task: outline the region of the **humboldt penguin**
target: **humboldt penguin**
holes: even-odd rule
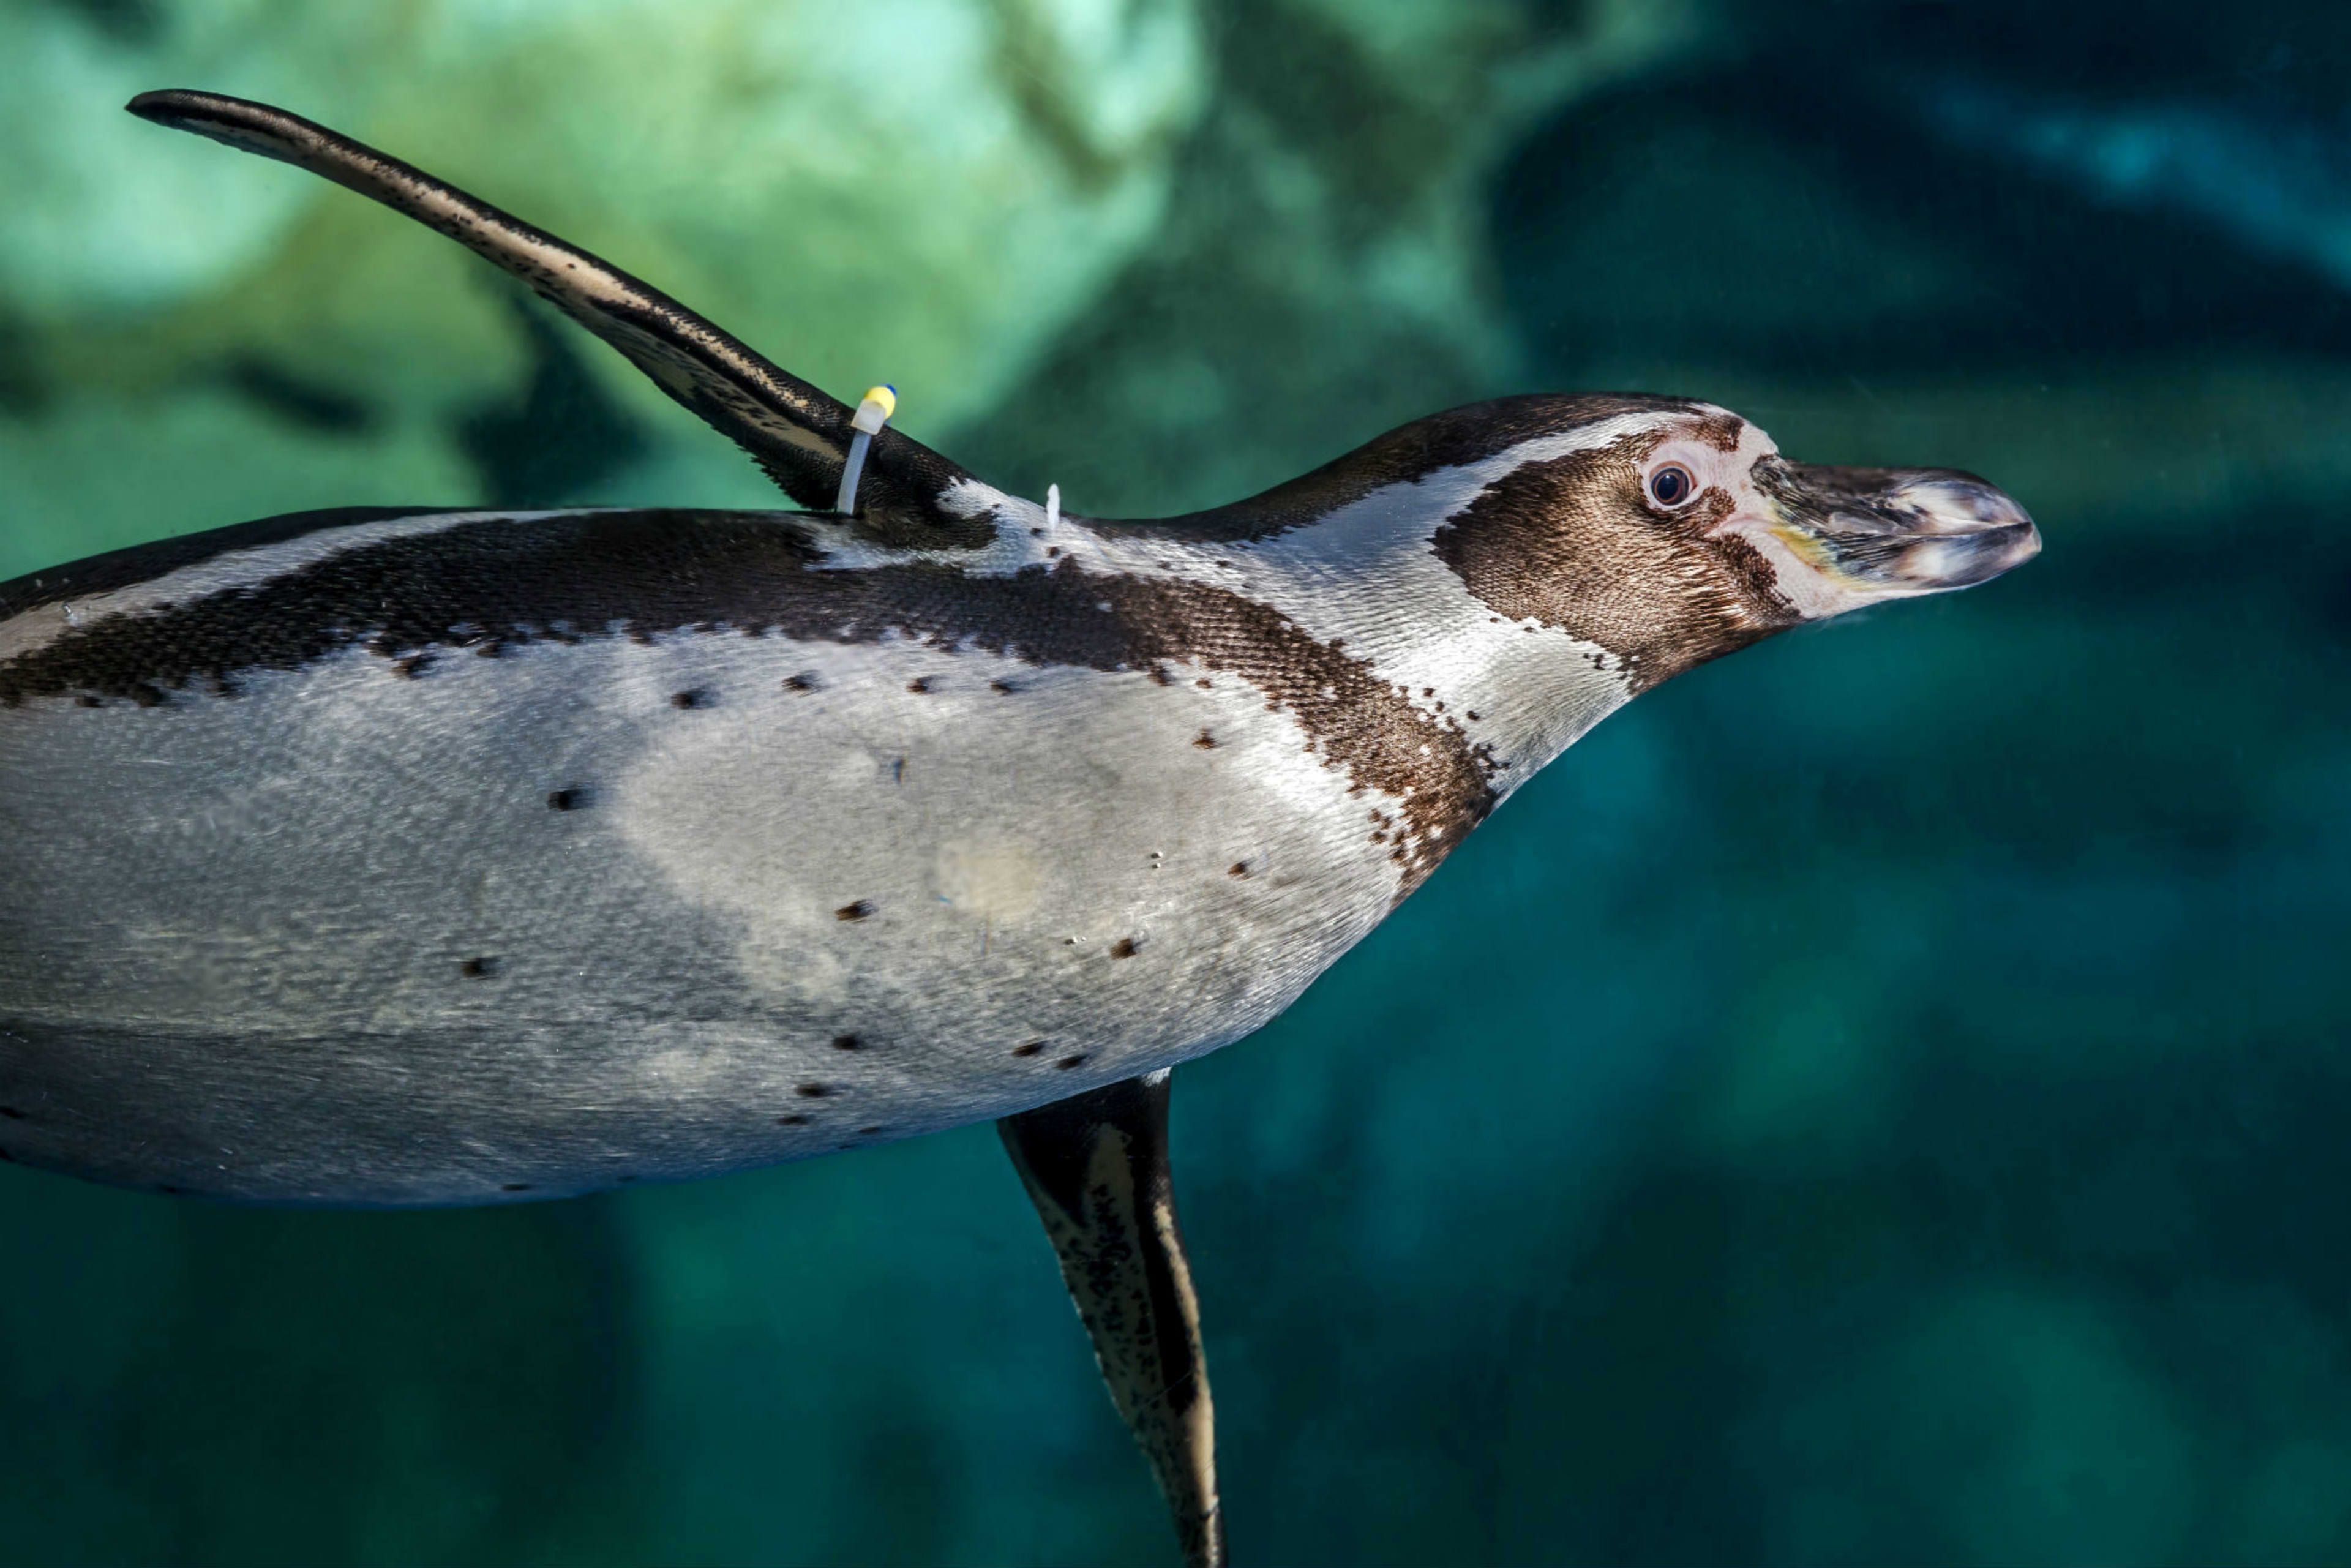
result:
[[[517,277],[747,451],[803,510],[367,508],[304,512],[172,538],[47,570],[0,588],[0,1158],[138,1188],[278,1205],[413,1206],[528,1200],[711,1175],[994,1119],[1047,1228],[1114,1398],[1157,1471],[1191,1563],[1223,1560],[1201,1336],[1165,1164],[1170,1069],[1259,1030],[1411,893],[1500,801],[1613,709],[1677,674],[1806,621],[1987,580],[2038,550],[2034,524],[1990,483],[1953,470],[1826,468],[1792,461],[1737,413],[1682,397],[1516,396],[1423,418],[1252,499],[1159,521],[1099,520],[1011,496],[794,376],[635,277],[405,164],[281,110],[198,91],[140,96],[131,112],[314,172],[426,224]]]

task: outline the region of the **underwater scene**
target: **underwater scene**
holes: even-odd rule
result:
[[[1279,1018],[1174,1074],[1170,1164],[1214,1389],[1223,1526],[1238,1564],[2271,1564],[2351,1563],[2351,9],[2309,4],[1706,0],[4,0],[0,37],[0,583],[107,551],[308,508],[791,507],[761,469],[605,346],[457,245],[325,180],[125,114],[134,94],[183,87],[274,103],[416,164],[639,277],[845,404],[886,382],[899,430],[1005,492],[1092,517],[1166,518],[1257,495],[1439,410],[1524,393],[1657,392],[1736,410],[1798,464],[1961,469],[2030,512],[2043,553],[1995,581],[1804,624],[1647,691],[1534,777]],[[43,1564],[1171,1564],[1186,1560],[996,1128],[970,1125],[759,1169],[559,1200],[395,1211],[217,1203],[78,1181],[5,1154],[36,1123],[10,1103],[0,1131],[0,1560]]]

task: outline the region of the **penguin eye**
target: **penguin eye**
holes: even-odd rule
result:
[[[1676,507],[1689,499],[1697,488],[1694,478],[1687,468],[1677,464],[1662,465],[1648,477],[1647,486],[1650,499],[1660,507]]]

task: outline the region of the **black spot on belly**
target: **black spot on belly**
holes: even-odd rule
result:
[[[881,1125],[871,1125],[857,1129],[858,1134],[862,1136],[872,1136],[880,1134],[887,1129]]]
[[[1236,862],[1228,869],[1228,875],[1238,878],[1246,878],[1249,873],[1249,867],[1246,862]]]
[[[806,1098],[825,1098],[832,1092],[831,1086],[820,1082],[805,1082],[796,1086],[794,1092],[797,1095]]]
[[[1196,747],[1203,749],[1214,749],[1217,744],[1209,731],[1203,728],[1192,743]]]
[[[862,1043],[858,1036],[852,1034],[844,1034],[834,1037],[831,1041],[832,1047],[837,1050],[851,1051],[859,1051],[862,1047]]]
[[[781,684],[785,689],[798,693],[808,693],[817,689],[817,684],[814,677],[809,674],[796,674],[785,678]]]
[[[792,1126],[799,1126],[810,1124],[810,1119],[808,1115],[799,1113],[791,1113],[778,1116],[776,1120],[778,1125]]]
[[[158,1185],[154,1190],[160,1194],[170,1196],[180,1196],[183,1194],[184,1189],[175,1185]]]
[[[1009,683],[1000,680],[994,680],[989,683],[989,690],[1000,695],[1012,695],[1018,688]]]
[[[1079,1053],[1060,1059],[1055,1064],[1058,1069],[1070,1070],[1081,1066],[1089,1058],[1086,1054]]]
[[[494,977],[499,970],[500,961],[495,957],[476,956],[463,961],[459,967],[461,975],[470,979]]]
[[[547,796],[547,804],[551,810],[566,812],[585,808],[590,802],[589,791],[583,787],[569,787],[552,791]]]
[[[532,1190],[531,1184],[520,1183],[509,1183],[501,1185],[501,1191],[512,1193],[528,1191]]]
[[[1032,1057],[1041,1052],[1046,1043],[1041,1040],[1031,1040],[1011,1049],[1011,1055],[1020,1058]]]
[[[865,920],[876,911],[874,905],[867,901],[860,900],[836,909],[834,913],[837,920],[842,922],[856,922]]]
[[[26,1113],[14,1106],[0,1106],[0,1118],[21,1121],[26,1119]]]
[[[692,709],[709,706],[709,700],[706,694],[697,691],[689,690],[676,693],[670,699],[672,706],[681,709]]]
[[[935,689],[930,679],[925,677],[915,679],[906,684],[905,690],[910,693],[917,695],[927,695]]]
[[[625,1173],[619,1175],[616,1178],[617,1182],[623,1184],[638,1181],[639,1177],[635,1173]]]
[[[1124,937],[1114,943],[1109,950],[1110,956],[1115,960],[1133,956],[1138,952],[1138,945],[1135,939],[1131,937]]]

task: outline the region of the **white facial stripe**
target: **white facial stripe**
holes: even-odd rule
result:
[[[531,520],[562,513],[494,510],[413,516],[320,529],[291,539],[227,552],[111,591],[41,606],[0,622],[0,661],[38,650],[70,630],[107,617],[145,612],[165,603],[182,603],[227,590],[256,587],[345,552],[384,540],[429,534],[453,527],[490,519]]]
[[[1743,424],[1738,446],[1728,453],[1709,441],[1692,436],[1674,437],[1660,443],[1646,457],[1644,465],[1645,476],[1671,462],[1690,471],[1698,492],[1709,487],[1722,488],[1743,501],[1754,493],[1749,477],[1758,459],[1776,455],[1776,444],[1752,424]]]
[[[1807,542],[1804,549],[1790,540],[1781,526],[1743,507],[1713,530],[1714,537],[1735,537],[1750,544],[1773,569],[1775,592],[1791,609],[1809,621],[1824,619],[1853,610],[1886,595],[1855,583],[1808,556],[1821,548]]]

